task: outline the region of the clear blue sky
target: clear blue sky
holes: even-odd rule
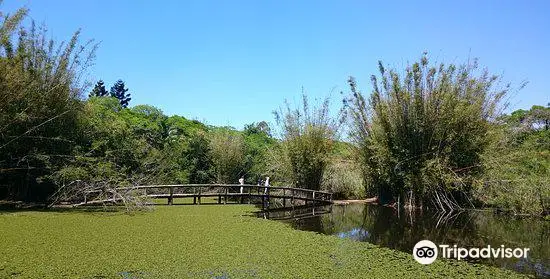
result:
[[[92,80],[104,79],[109,86],[121,77],[131,90],[133,104],[149,104],[159,107],[168,115],[176,114],[216,125],[231,125],[240,129],[246,123],[264,120],[273,122],[272,112],[287,99],[292,102],[299,100],[302,86],[311,97],[331,95],[336,108],[340,105],[340,91],[347,91],[346,81],[349,75],[355,75],[363,92],[370,92],[369,76],[376,72],[378,59],[398,68],[419,58],[423,51],[428,51],[432,61],[459,63],[476,56],[491,72],[504,75],[504,80],[516,85],[526,79],[530,83],[511,100],[512,109],[527,108],[534,104],[550,103],[550,1],[379,1],[288,1],[284,0],[216,1],[111,1],[5,0],[1,10],[10,11],[23,6],[29,7],[31,18],[47,25],[52,36],[58,40],[66,40],[77,28],[82,28],[83,39],[94,39],[101,42],[95,65],[89,74]]]

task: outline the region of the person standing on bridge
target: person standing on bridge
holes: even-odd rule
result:
[[[268,187],[270,186],[269,181],[270,177],[266,177],[265,184],[264,194],[267,194],[268,192]]]
[[[240,189],[240,193],[242,194],[243,192],[243,188],[245,187],[241,186],[244,185],[244,176],[242,176],[239,180],[239,184],[241,185]]]

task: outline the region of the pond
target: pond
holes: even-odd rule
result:
[[[371,243],[411,253],[414,246],[418,241],[426,239],[438,244],[458,245],[458,247],[471,248],[476,247],[483,248],[488,246],[497,247],[502,246],[516,248],[530,248],[528,258],[514,259],[468,260],[484,264],[493,265],[544,278],[550,278],[550,222],[534,218],[521,218],[509,216],[497,215],[488,211],[463,211],[446,214],[423,211],[408,211],[373,205],[355,204],[348,205],[337,205],[291,212],[271,212],[261,217],[281,220],[288,222],[296,229],[312,231]]]

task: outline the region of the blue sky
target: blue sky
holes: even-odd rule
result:
[[[377,72],[377,61],[381,60],[391,66],[401,68],[419,58],[427,50],[432,61],[458,63],[464,62],[470,57],[478,57],[481,65],[486,66],[490,72],[503,75],[505,81],[518,85],[525,80],[530,83],[511,98],[511,109],[528,108],[534,104],[550,103],[550,1],[319,1],[257,1],[118,1],[4,0],[2,11],[12,11],[21,6],[29,7],[31,19],[46,24],[51,35],[57,40],[67,40],[76,29],[81,28],[83,40],[94,39],[100,42],[95,66],[90,70],[90,80],[103,79],[109,86],[119,78],[125,81],[132,95],[132,104],[150,104],[158,107],[169,115],[175,114],[217,125],[230,125],[241,129],[245,123],[264,120],[274,122],[272,112],[286,100],[298,102],[303,87],[308,95],[316,98],[331,95],[336,110],[341,102],[340,91],[347,91],[346,79],[351,75],[356,77],[363,92],[370,92],[369,76]]]

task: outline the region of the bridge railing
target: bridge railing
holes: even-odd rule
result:
[[[194,204],[201,204],[201,197],[218,197],[218,203],[227,203],[228,199],[235,198],[240,199],[240,203],[244,203],[246,198],[249,202],[254,199],[260,198],[263,204],[267,200],[274,198],[282,199],[285,208],[288,200],[292,206],[298,200],[313,204],[328,203],[332,203],[332,193],[323,191],[291,187],[253,185],[247,184],[243,185],[237,184],[177,184],[173,185],[147,185],[115,188],[113,192],[123,193],[130,193],[153,199],[167,199],[169,205],[173,204],[174,198],[188,198],[192,197]],[[85,192],[84,204],[94,202],[89,200],[88,196],[103,190]],[[116,198],[113,195],[112,202],[116,202]]]

